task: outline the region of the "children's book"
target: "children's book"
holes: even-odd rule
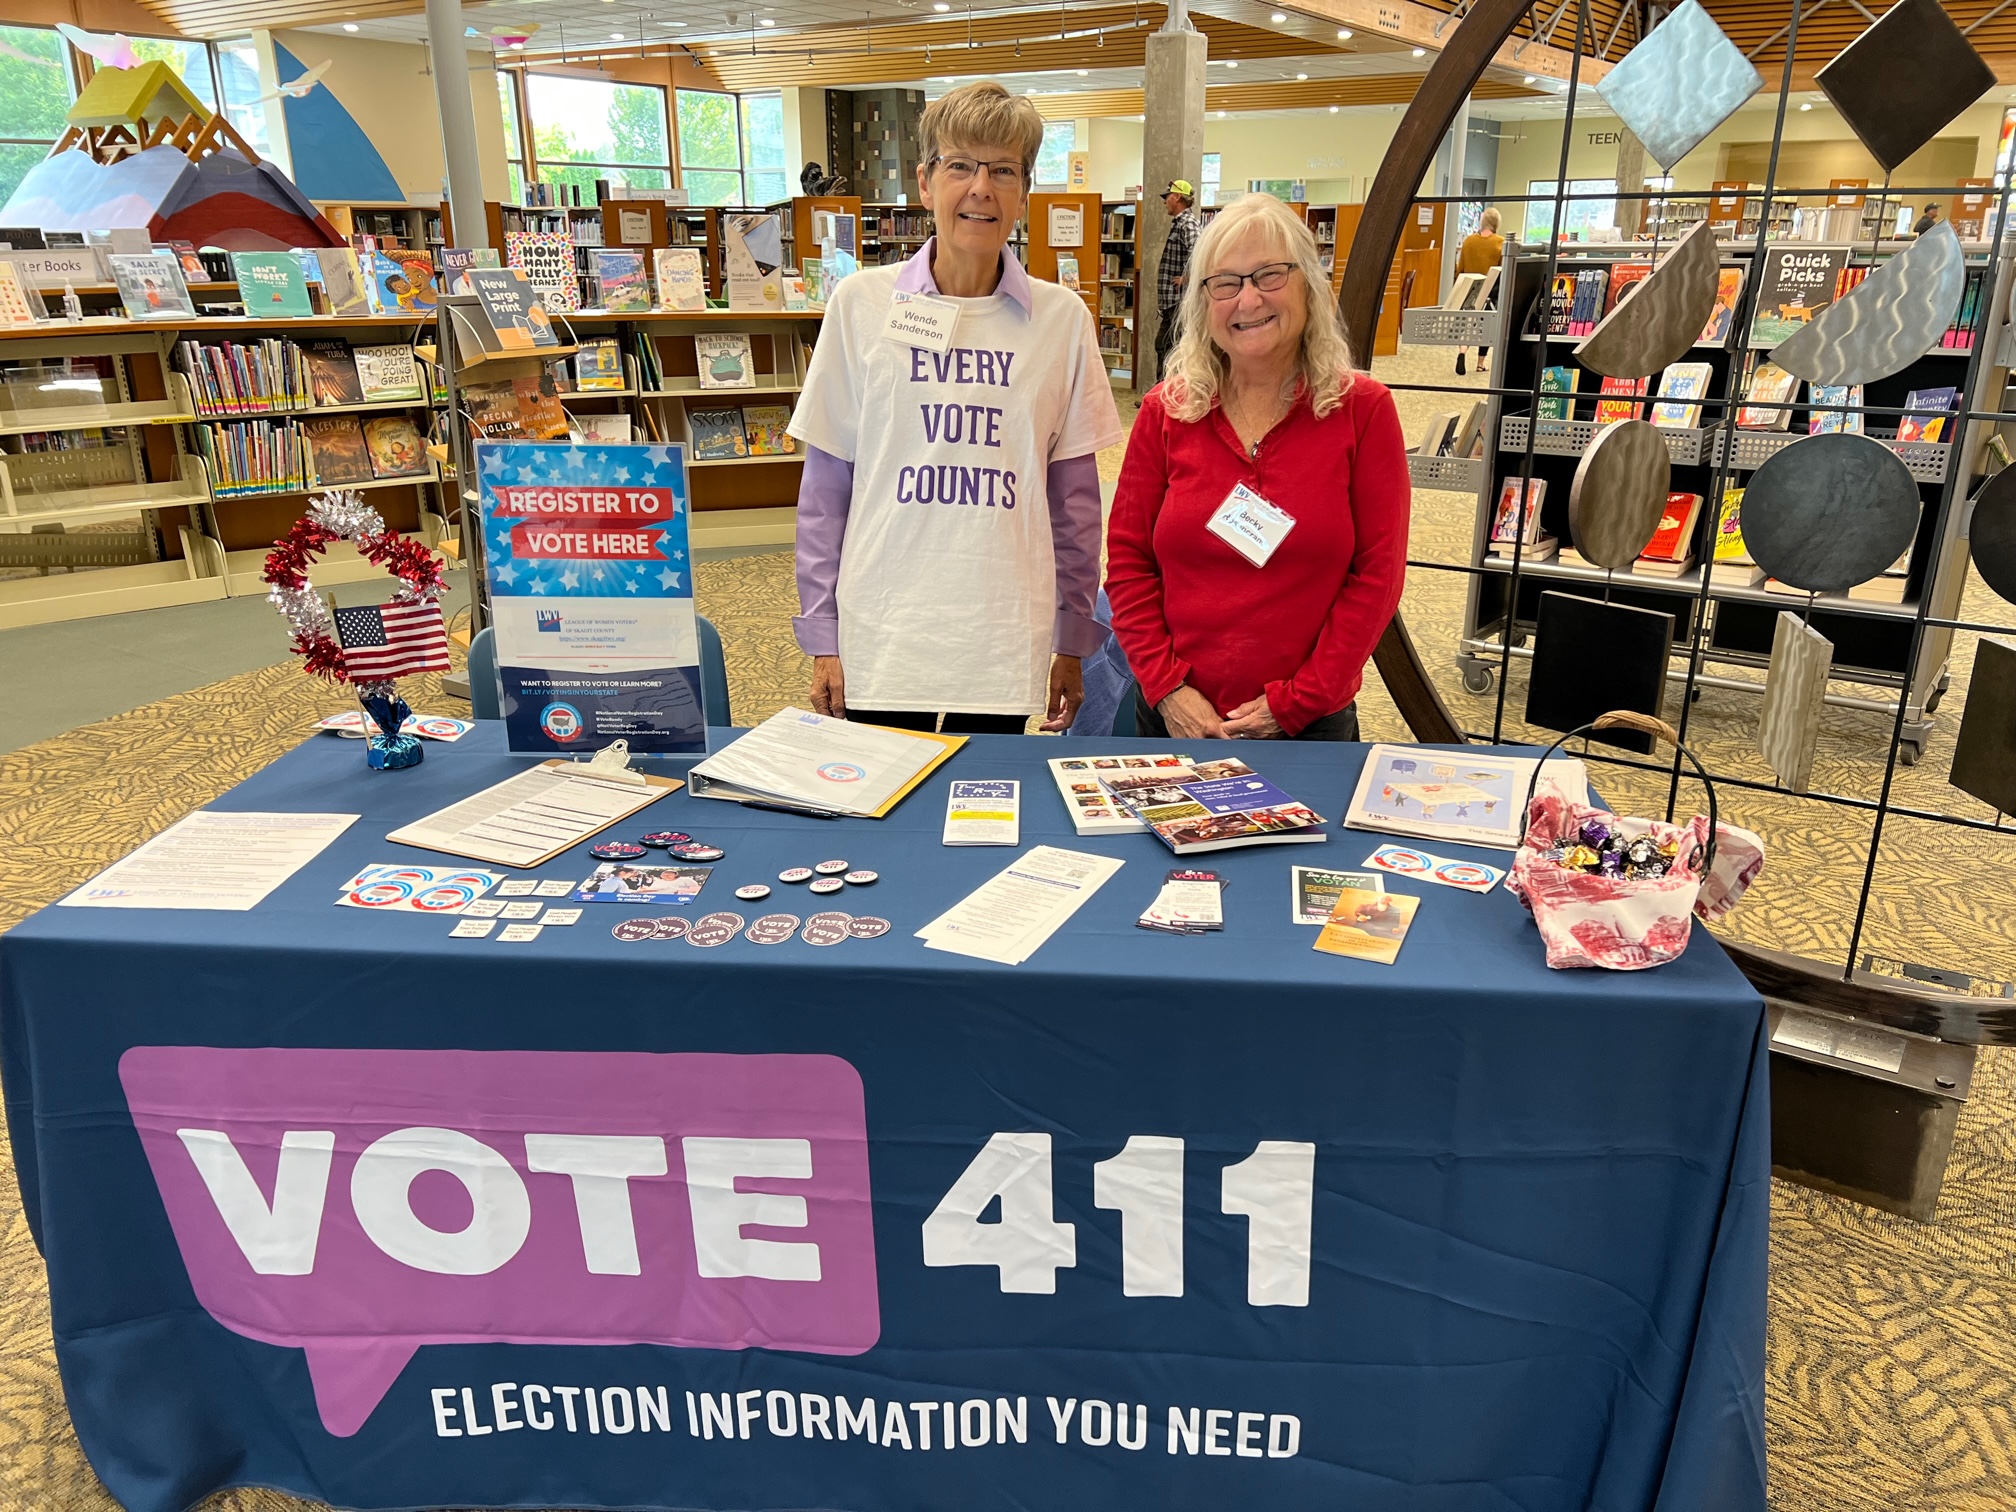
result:
[[[380,252],[360,253],[360,263],[366,276],[365,291],[372,313],[381,315],[418,313],[422,308],[419,292],[411,282],[403,266],[390,255]]]
[[[309,417],[302,424],[308,442],[317,486],[336,486],[371,481],[377,476],[359,418],[353,415]]]
[[[691,458],[697,461],[718,460],[747,457],[750,453],[744,426],[742,412],[739,408],[695,409],[688,411],[687,418],[692,441]]]
[[[613,337],[583,339],[575,358],[576,385],[582,392],[603,391],[620,391],[626,386],[619,342]]]
[[[1672,363],[1664,370],[1658,392],[1660,402],[1652,404],[1651,423],[1656,426],[1690,428],[1699,427],[1702,410],[1700,403],[1679,402],[1699,399],[1708,391],[1712,370],[1708,363]]]
[[[349,246],[312,249],[318,265],[328,313],[339,315],[365,314],[369,312],[370,304],[356,253]]]
[[[421,378],[412,348],[402,343],[386,345],[354,348],[352,354],[363,402],[373,402],[422,398]]]
[[[580,308],[573,240],[566,231],[506,232],[506,267],[520,269],[548,311],[572,312]]]
[[[423,438],[411,419],[403,414],[371,419],[362,426],[373,474],[379,478],[413,476],[427,473],[429,464]]]
[[[659,308],[671,311],[697,312],[706,310],[706,293],[701,250],[693,247],[662,247],[653,250]]]
[[[1773,363],[1767,361],[1759,364],[1751,376],[1745,398],[1751,402],[1739,408],[1736,420],[1737,428],[1757,430],[1785,430],[1789,428],[1792,412],[1790,406],[1796,399],[1799,380],[1796,376]],[[1786,408],[1752,407],[1759,406],[1782,405]]]
[[[751,455],[779,455],[796,453],[795,439],[785,431],[791,414],[787,405],[751,405],[743,407],[741,413]]]
[[[627,313],[651,309],[651,289],[642,251],[616,248],[595,248],[590,252],[602,309],[614,313]]]
[[[129,317],[138,320],[195,316],[195,309],[176,258],[168,254],[149,253],[145,254],[111,254],[108,259],[123,305]]]
[[[302,347],[315,403],[319,406],[349,405],[365,402],[357,366],[348,344],[340,340],[319,340],[304,343]]]
[[[1076,291],[1081,288],[1078,262],[1077,256],[1070,254],[1057,254],[1058,283],[1064,288]]]
[[[299,259],[293,252],[233,252],[231,257],[245,313],[252,317],[306,318],[313,314],[312,304]]]
[[[750,337],[743,333],[696,334],[695,341],[699,388],[706,389],[751,388],[755,386]]]
[[[410,292],[409,297],[415,310],[431,313],[436,307],[438,300],[436,273],[431,256],[425,251],[400,250],[388,254],[399,267]]]
[[[471,269],[484,268],[494,269],[502,266],[496,249],[486,248],[443,248],[441,253],[442,285],[450,293],[463,294],[471,291],[465,276]]]

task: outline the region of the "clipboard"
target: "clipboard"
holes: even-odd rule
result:
[[[552,758],[387,834],[388,841],[518,869],[537,867],[686,785],[677,779],[635,773],[625,782],[590,773],[585,763]]]

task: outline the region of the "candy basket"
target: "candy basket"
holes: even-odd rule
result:
[[[1687,949],[1693,917],[1712,922],[1732,909],[1764,865],[1763,842],[1748,830],[1720,823],[1714,782],[1670,726],[1650,715],[1615,710],[1557,740],[1540,759],[1542,764],[1569,739],[1611,728],[1629,728],[1671,743],[1692,765],[1707,792],[1709,813],[1681,825],[1627,817],[1552,795],[1536,796],[1540,763],[1529,786],[1520,842],[1507,885],[1530,910],[1545,944],[1547,964],[1555,968],[1596,967],[1623,970],[1646,969],[1675,959]],[[1629,840],[1648,836],[1656,845],[1675,847],[1670,867],[1662,875],[1586,872],[1562,865],[1552,852],[1581,842],[1582,826],[1593,823]]]

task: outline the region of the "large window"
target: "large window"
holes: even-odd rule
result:
[[[509,197],[512,202],[522,204],[524,200],[524,183],[523,138],[518,90],[521,73],[499,69],[496,73],[507,153],[507,170],[509,182]]]
[[[1565,241],[1591,229],[1615,227],[1615,179],[1570,180],[1567,194],[1573,196],[1563,202],[1561,236]],[[1530,181],[1528,188],[1529,200],[1526,206],[1521,240],[1530,244],[1546,241],[1553,229],[1554,205],[1552,197],[1557,191],[1557,181]]]
[[[1218,153],[1205,153],[1202,157],[1201,178],[1199,186],[1201,206],[1217,206],[1221,183],[1222,155]]]
[[[658,87],[535,73],[525,75],[525,107],[532,129],[535,177],[542,183],[582,188],[584,202],[592,203],[594,181],[606,178],[613,189],[670,187],[670,161],[664,91]]]
[[[256,48],[250,37],[219,40],[214,45],[214,57],[223,103],[223,112],[231,125],[262,157],[274,157],[274,148],[268,136],[265,105],[261,101],[265,91],[261,88]]]
[[[746,192],[750,205],[774,204],[790,198],[795,187],[795,174],[785,149],[782,96],[776,92],[741,95]]]
[[[680,180],[692,205],[743,205],[751,203],[744,192],[736,95],[717,92],[678,90],[677,99]]]
[[[134,53],[142,62],[165,61],[191,90],[209,109],[216,110],[217,98],[209,48],[204,42],[145,37],[131,38]],[[110,40],[109,33],[92,35]]]
[[[1034,181],[1036,185],[1063,186],[1068,182],[1069,155],[1075,148],[1075,124],[1070,121],[1047,123],[1044,128],[1042,143],[1036,159]]]
[[[0,202],[11,196],[31,167],[45,156],[66,127],[66,115],[72,98],[64,44],[55,31],[0,25]]]

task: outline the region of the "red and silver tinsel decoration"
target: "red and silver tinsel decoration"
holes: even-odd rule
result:
[[[293,628],[292,650],[303,658],[305,671],[340,683],[349,681],[343,652],[327,607],[310,582],[309,570],[333,541],[350,541],[364,559],[384,568],[401,583],[392,602],[401,603],[438,599],[444,591],[441,562],[428,547],[387,528],[381,516],[352,489],[323,493],[268,554],[261,580],[269,586],[269,598]],[[360,697],[390,692],[391,684],[359,686]]]

